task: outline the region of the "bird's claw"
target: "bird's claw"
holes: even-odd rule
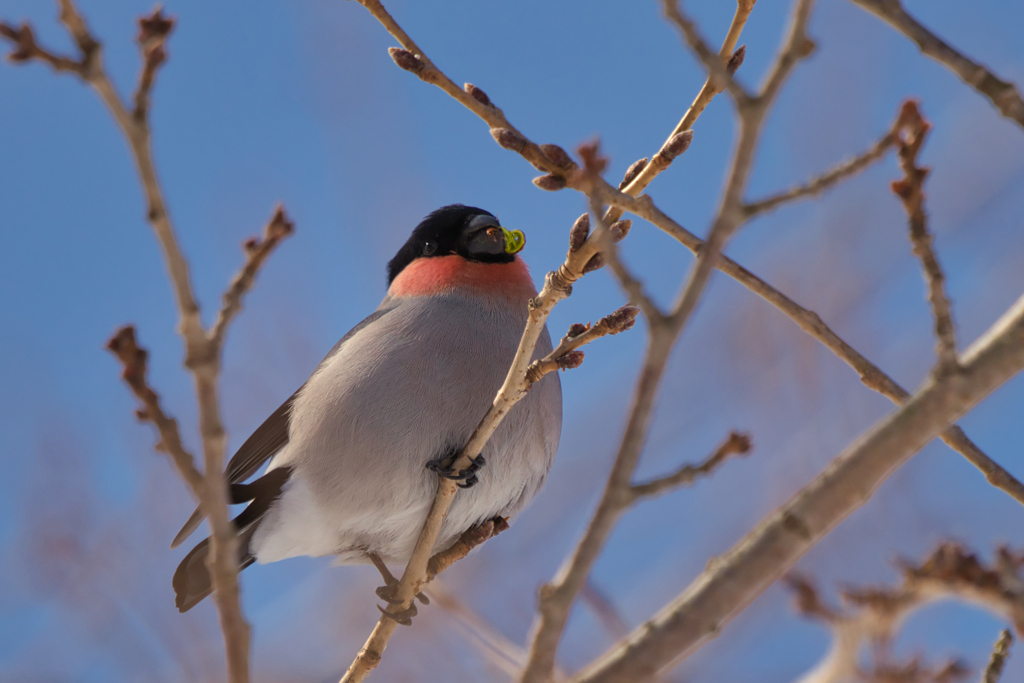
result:
[[[396,598],[396,593],[398,586],[398,581],[377,588],[375,592],[378,597],[391,605],[401,604],[402,600]],[[423,605],[430,605],[430,600],[423,592],[415,594],[415,598],[419,600]]]
[[[479,455],[470,459],[470,465],[466,468],[456,472],[452,466],[444,466],[442,462],[437,460],[428,462],[426,467],[440,476],[460,483],[456,484],[461,488],[469,488],[478,483],[478,479],[476,473],[486,464],[483,456]]]
[[[377,606],[378,610],[386,617],[396,621],[399,625],[410,626],[412,623],[411,618],[417,615],[417,609],[415,603],[412,603],[409,608],[406,609],[399,612],[391,612],[378,605]]]

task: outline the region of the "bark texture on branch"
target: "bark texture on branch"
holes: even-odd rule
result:
[[[717,634],[724,625],[786,571],[824,535],[870,498],[878,486],[894,471],[943,430],[1024,367],[1024,295],[963,355],[961,371],[932,379],[900,408],[867,432],[830,464],[829,468],[754,529],[727,554],[715,560],[684,592],[624,641],[572,679],[577,683],[604,683],[632,681],[652,674],[693,650],[706,639]]]

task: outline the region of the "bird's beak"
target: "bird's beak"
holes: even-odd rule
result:
[[[509,254],[516,254],[524,248],[525,244],[525,234],[520,230],[512,230],[502,227],[505,244],[505,252]]]

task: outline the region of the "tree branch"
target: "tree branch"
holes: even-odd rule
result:
[[[816,588],[808,579],[795,575],[785,577],[797,597],[797,611],[822,622],[832,631],[832,644],[829,651],[815,667],[799,678],[798,683],[842,683],[859,678],[885,680],[880,674],[894,669],[891,645],[905,622],[916,612],[938,602],[951,599],[981,608],[1009,621],[1019,629],[1024,622],[1024,596],[1020,592],[1022,559],[1004,547],[998,549],[995,562],[986,566],[960,545],[946,541],[919,565],[902,562],[903,580],[898,587],[846,589],[842,592],[844,609],[830,608],[823,603]],[[933,680],[924,676],[923,666],[916,660],[901,668],[906,677],[897,680]],[[861,652],[866,646],[871,646],[874,671],[865,671],[861,664]],[[954,662],[943,669],[946,673],[968,673]]]
[[[735,432],[731,432],[725,441],[706,459],[698,465],[686,465],[671,474],[645,482],[634,484],[629,488],[634,500],[656,496],[679,487],[692,485],[698,478],[712,474],[730,455],[745,455],[751,449],[751,441],[748,435]]]
[[[981,683],[998,683],[1001,677],[1013,640],[1013,636],[1009,630],[1004,629],[1001,633],[993,648],[989,662],[981,678]]]
[[[235,275],[223,297],[223,302],[217,318],[211,328],[209,336],[211,344],[215,347],[216,352],[219,356],[227,328],[234,317],[242,309],[242,299],[252,286],[256,275],[267,258],[279,243],[294,232],[294,224],[285,213],[283,206],[279,204],[264,230],[263,239],[252,237],[243,244],[247,259],[241,270]]]
[[[955,331],[952,318],[950,302],[944,288],[944,275],[932,246],[933,236],[928,232],[926,215],[923,206],[924,198],[923,183],[929,169],[917,167],[917,158],[930,125],[923,119],[915,102],[911,100],[904,103],[900,118],[902,123],[897,142],[899,161],[905,177],[892,183],[891,188],[901,200],[908,215],[910,239],[913,246],[913,253],[921,260],[928,289],[928,298],[934,314],[937,342],[938,372],[954,371],[957,365]]]
[[[803,184],[782,192],[754,201],[746,203],[742,210],[748,219],[775,209],[780,205],[819,195],[839,183],[859,173],[882,158],[889,149],[893,147],[896,141],[896,130],[889,130],[867,150]]]
[[[664,14],[680,30],[686,43],[695,54],[709,73],[709,81],[713,81],[712,87],[719,91],[727,90],[736,102],[740,109],[751,100],[751,96],[734,78],[728,67],[729,52],[722,54],[714,52],[703,39],[694,22],[684,15],[681,9],[679,0],[663,0],[662,4]],[[737,36],[753,7],[754,2],[744,2],[737,5],[737,16],[744,12],[739,28],[736,32]],[[732,36],[734,30],[730,29],[727,39]]]
[[[1024,127],[1024,99],[1014,83],[1002,80],[984,66],[971,60],[937,36],[906,12],[898,0],[850,0],[883,20],[918,45],[922,53],[940,63],[959,77],[968,85],[990,100],[1001,114]]]
[[[539,683],[549,678],[555,666],[556,652],[572,606],[610,534],[632,499],[631,481],[645,443],[653,405],[669,354],[694,309],[720,257],[721,248],[742,222],[742,201],[761,127],[777,88],[770,96],[758,95],[757,106],[739,105],[740,131],[720,203],[707,240],[702,246],[670,313],[662,324],[650,319],[651,336],[624,433],[601,499],[582,537],[553,580],[541,589],[538,614],[531,637],[530,658],[520,679],[521,683]],[[654,208],[649,198],[621,199],[622,193],[593,183],[582,188],[590,196],[592,216],[601,216],[600,201],[620,202],[620,207],[632,202],[647,208]],[[783,56],[792,55],[809,16],[810,0],[798,0],[794,10],[794,26],[782,52]],[[583,179],[592,179],[595,173],[587,173]],[[686,231],[677,225],[680,234]]]
[[[145,352],[136,346],[132,328],[124,328],[112,339],[110,347],[125,364],[125,379],[146,407],[144,416],[156,424],[161,434],[161,445],[168,449],[187,484],[199,500],[211,527],[211,546],[208,562],[226,648],[228,675],[232,683],[246,683],[249,679],[249,627],[242,615],[239,598],[236,531],[228,516],[226,484],[223,473],[226,439],[221,421],[218,394],[221,343],[227,324],[240,307],[241,298],[266,255],[291,228],[286,220],[271,223],[274,230],[262,244],[254,244],[247,263],[225,295],[225,304],[211,335],[203,329],[187,263],[182,253],[165,202],[152,157],[151,136],[148,119],[149,102],[157,71],[167,58],[166,41],[175,23],[157,8],[150,16],[140,19],[137,39],[144,62],[130,110],[118,94],[103,67],[101,44],[91,33],[72,0],[58,0],[60,19],[76,43],[80,54],[78,59],[59,57],[37,45],[31,27],[24,25],[17,29],[0,23],[0,35],[16,45],[11,61],[41,60],[59,71],[73,72],[95,90],[112,115],[127,142],[139,174],[147,206],[147,218],[161,247],[179,312],[179,332],[185,344],[185,364],[192,375],[197,396],[205,475],[200,479],[192,459],[181,446],[175,422],[162,413],[155,393],[145,385]]]
[[[637,680],[692,652],[698,645],[718,631],[835,526],[871,497],[877,486],[935,436],[1024,367],[1024,295],[963,356],[962,372],[932,379],[903,406],[858,439],[819,476],[755,528],[726,555],[713,561],[695,582],[636,632],[574,677],[575,683],[604,683]]]
[[[160,436],[156,449],[170,455],[175,466],[197,500],[201,500],[203,492],[203,475],[195,468],[195,458],[183,447],[176,420],[166,415],[162,409],[158,395],[148,384],[146,376],[148,352],[137,345],[134,327],[129,325],[119,329],[107,343],[107,348],[118,357],[123,366],[122,377],[144,407],[136,412],[138,418],[142,421],[150,421],[155,425]]]

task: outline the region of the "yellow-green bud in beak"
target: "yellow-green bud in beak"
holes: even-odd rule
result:
[[[505,252],[509,254],[516,254],[524,248],[525,244],[525,234],[519,230],[512,230],[502,227],[505,240]]]

